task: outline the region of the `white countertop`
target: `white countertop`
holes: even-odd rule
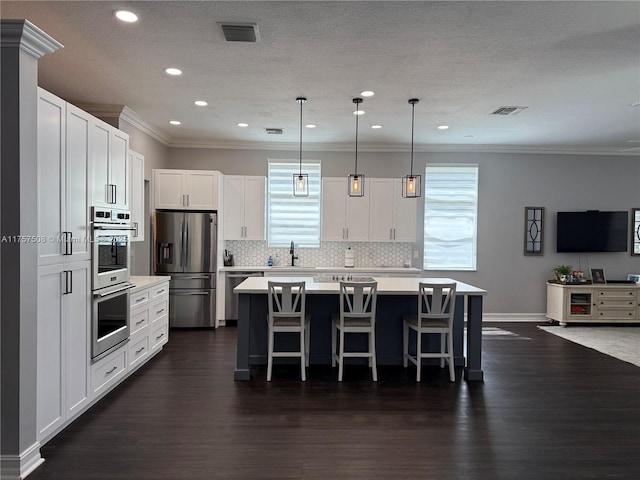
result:
[[[457,286],[457,293],[467,295],[479,295],[483,296],[487,294],[485,290],[453,279],[447,278],[409,277],[372,277],[378,282],[378,294],[391,295],[410,295],[417,294],[418,290],[418,286],[420,282],[440,283],[447,283],[456,282]],[[314,277],[304,276],[290,277],[278,277],[278,281],[286,282],[305,281],[307,294],[335,294],[339,293],[339,282],[335,281],[327,282],[315,281]],[[235,293],[252,293],[263,294],[267,292],[269,281],[274,281],[273,277],[249,277],[233,289]]]
[[[347,272],[364,273],[368,272],[373,273],[392,273],[396,272],[401,273],[408,273],[417,274],[422,272],[421,269],[413,267],[404,267],[400,266],[394,267],[347,267],[307,266],[278,266],[274,267],[264,266],[225,266],[219,268],[219,271],[226,272],[281,272],[286,273],[299,271],[302,272],[341,272],[339,273]]]
[[[158,276],[130,276],[130,282],[136,286],[131,289],[131,293],[165,282],[169,281],[172,278],[168,275],[162,275]]]

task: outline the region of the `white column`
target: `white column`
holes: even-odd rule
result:
[[[37,234],[36,169],[37,147],[37,76],[38,58],[57,50],[63,46],[27,20],[1,19],[0,24],[1,95],[0,102],[1,127],[0,150],[0,238],[4,239],[0,246],[0,361],[2,368],[0,395],[0,478],[10,480],[23,478],[44,461],[40,455],[36,429],[37,295],[36,243],[15,241]]]

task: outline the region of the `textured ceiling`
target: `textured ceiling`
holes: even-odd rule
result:
[[[40,85],[74,103],[126,105],[169,145],[270,148],[294,148],[299,139],[299,106],[294,99],[305,95],[304,120],[318,126],[304,131],[305,149],[351,149],[356,133],[352,99],[366,88],[377,93],[363,102],[359,136],[361,149],[405,148],[411,139],[411,108],[406,100],[419,97],[415,119],[416,149],[495,149],[638,153],[640,145],[640,107],[631,105],[640,101],[640,2],[488,2],[306,1],[204,2],[190,1],[0,2],[1,18],[26,18],[66,46],[40,60]],[[257,22],[260,43],[225,43],[218,22]],[[122,6],[139,14],[140,22],[123,25],[111,13]],[[490,116],[499,106],[528,106],[524,111],[512,116]],[[182,68],[184,75],[170,78],[163,71],[168,65]],[[264,128],[283,128],[284,135],[267,135]],[[192,104],[198,98],[210,102],[202,109]],[[181,126],[168,125],[170,119],[181,120]],[[237,122],[248,122],[249,128],[237,128]],[[379,131],[369,127],[376,123],[384,125]],[[446,123],[448,130],[436,129]]]

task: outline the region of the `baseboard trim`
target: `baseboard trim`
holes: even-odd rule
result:
[[[543,322],[548,321],[545,313],[483,313],[483,322]]]
[[[0,477],[4,480],[20,480],[24,479],[45,461],[40,454],[40,443],[36,442],[31,446],[19,455],[0,455]]]

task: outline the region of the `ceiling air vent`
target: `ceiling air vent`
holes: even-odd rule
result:
[[[259,41],[258,28],[256,23],[220,23],[221,28],[225,39],[228,42],[246,42],[255,43]]]
[[[490,114],[493,115],[504,115],[502,116],[511,115],[515,115],[519,113],[525,109],[529,107],[526,106],[502,106]]]
[[[267,128],[265,129],[267,134],[278,135],[284,134],[283,133],[283,129],[279,128]]]

